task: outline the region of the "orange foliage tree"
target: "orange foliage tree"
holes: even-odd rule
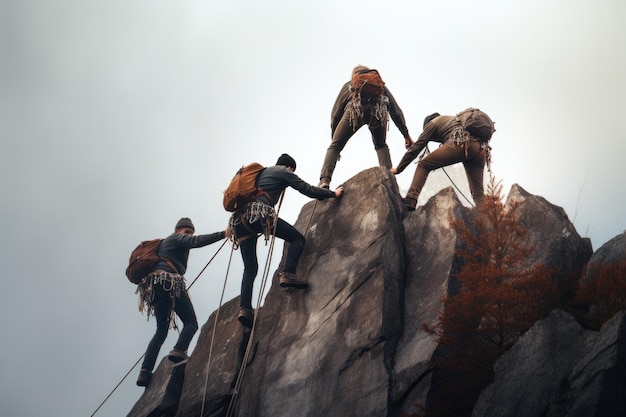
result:
[[[557,302],[557,287],[545,265],[530,265],[529,257],[534,249],[527,244],[527,231],[520,224],[516,214],[519,204],[513,201],[507,208],[503,201],[500,182],[496,184],[492,176],[483,202],[471,215],[471,221],[467,223],[461,219],[451,219],[451,225],[456,232],[460,242],[456,254],[461,264],[457,272],[450,273],[452,282],[456,281],[458,290],[443,299],[443,309],[435,325],[423,327],[437,336],[439,347],[433,358],[433,387],[425,409],[428,416],[469,416],[480,392],[493,378],[493,366],[502,353],[516,342],[519,336],[554,307]]]
[[[594,327],[598,328],[604,323],[618,312],[622,310],[626,310],[626,260],[597,265],[599,264],[595,264],[588,267],[587,275],[587,279],[581,283],[575,298],[575,302],[588,307],[587,321]]]

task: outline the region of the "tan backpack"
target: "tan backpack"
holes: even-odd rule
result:
[[[465,129],[471,135],[482,142],[488,142],[491,138],[496,129],[495,128],[495,124],[487,114],[476,108],[469,108],[455,115]]]

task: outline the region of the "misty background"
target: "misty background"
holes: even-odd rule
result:
[[[626,3],[620,0],[526,1],[319,1],[309,4],[287,0],[245,1],[0,0],[0,171],[2,198],[0,224],[3,336],[0,346],[0,416],[90,416],[145,350],[156,324],[138,312],[135,288],[123,275],[130,252],[140,241],[169,235],[179,217],[191,217],[199,234],[225,230],[229,215],[221,206],[222,192],[239,166],[254,161],[271,166],[283,151],[297,159],[297,174],[315,186],[330,139],[330,111],[341,86],[358,63],[378,69],[404,113],[413,140],[418,139],[425,114],[454,114],[468,107],[478,107],[493,117],[497,130],[492,140],[493,172],[506,194],[514,183],[564,209],[582,236],[590,237],[594,250],[626,229],[624,110],[626,106]],[[242,269],[240,254],[236,251],[227,276],[230,245],[226,244],[189,291],[201,326],[218,306],[225,279],[225,301],[238,296]],[[349,141],[338,164],[331,188],[378,163],[368,129],[364,127]],[[97,416],[125,416],[144,390],[136,386],[137,367],[99,411]],[[186,280],[192,281],[221,246],[221,242],[191,251]],[[286,221],[295,222],[302,206],[310,200],[289,188],[280,214]],[[452,183],[441,171],[432,173],[418,204]],[[394,165],[403,156],[405,142],[391,122],[387,139]],[[446,170],[469,198],[464,171],[459,165]],[[395,178],[405,196],[415,164]],[[159,358],[171,349],[177,334],[171,331]],[[268,252],[261,239],[259,246],[260,273]],[[277,241],[273,265],[279,261],[283,241]]]

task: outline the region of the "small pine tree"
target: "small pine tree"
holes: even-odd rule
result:
[[[500,184],[491,177],[483,203],[474,211],[470,225],[461,220],[451,219],[451,224],[461,243],[456,255],[462,260],[462,265],[456,274],[451,275],[451,279],[458,281],[458,292],[443,298],[443,309],[436,323],[431,327],[424,325],[425,329],[437,335],[439,348],[433,359],[433,389],[426,408],[428,416],[469,416],[480,392],[493,378],[493,366],[502,353],[512,346],[522,333],[554,307],[557,301],[557,286],[544,265],[528,266],[528,258],[534,248],[527,245],[527,232],[519,223],[517,214],[518,204],[514,201],[507,208],[503,202]]]

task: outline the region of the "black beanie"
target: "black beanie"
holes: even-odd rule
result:
[[[429,115],[425,117],[423,125],[423,128],[425,128],[428,123],[437,117],[441,116],[440,115],[440,114],[436,112],[434,113]]]
[[[285,153],[278,158],[276,165],[282,165],[288,167],[292,167],[295,172],[296,166],[296,162],[292,157]]]
[[[195,231],[195,228],[190,218],[184,217],[183,217],[176,223],[175,230],[183,228],[189,228]]]

